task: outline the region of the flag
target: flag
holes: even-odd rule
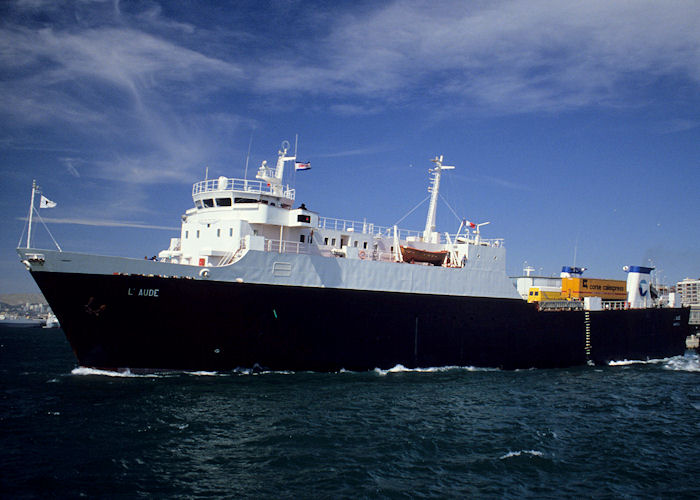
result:
[[[464,222],[465,226],[468,226],[472,228],[476,228],[476,224],[465,219],[464,218]]]
[[[303,163],[299,162],[296,162],[295,165],[295,170],[299,171],[300,170],[308,170],[312,167],[310,167],[310,162]]]
[[[45,196],[41,195],[39,208],[52,208],[57,206],[57,203],[52,201],[45,197]]]

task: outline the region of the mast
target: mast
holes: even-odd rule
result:
[[[435,243],[439,243],[439,235],[435,230],[436,209],[439,191],[439,188],[442,170],[454,169],[454,166],[446,166],[442,165],[443,155],[441,155],[431,160],[436,164],[435,168],[429,170],[431,173],[431,186],[428,188],[431,193],[431,198],[425,228],[423,235],[423,241]]]
[[[284,173],[285,162],[295,160],[297,156],[286,156],[286,154],[289,149],[290,145],[288,141],[283,141],[282,148],[278,152],[278,159],[274,170],[267,166],[267,162],[263,161],[255,178],[266,181],[271,188],[273,194],[277,196],[282,196],[283,194],[282,181]]]
[[[32,227],[32,221],[34,205],[35,194],[37,187],[36,182],[37,181],[33,180],[32,187],[32,191],[29,211],[28,226],[27,244],[26,248],[30,248],[31,235]]]

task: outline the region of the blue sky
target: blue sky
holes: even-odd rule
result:
[[[695,1],[473,1],[317,2],[309,1],[169,2],[61,1],[19,0],[0,4],[0,209],[6,214],[0,239],[0,294],[37,290],[14,252],[25,224],[32,178],[58,206],[40,213],[64,250],[138,257],[158,253],[178,231],[181,214],[192,205],[191,184],[203,179],[206,166],[210,176],[242,177],[251,134],[251,170],[263,160],[273,161],[280,142],[299,136],[299,157],[313,168],[288,179],[297,188],[297,200],[323,215],[392,225],[427,196],[429,159],[441,153],[457,169],[444,175],[441,194],[461,218],[492,223],[484,228],[484,237],[505,237],[509,275],[518,274],[526,261],[548,276],[573,263],[589,267],[589,276],[625,279],[621,266],[654,264],[665,282],[700,276],[700,6]],[[460,221],[442,201],[438,207],[438,229],[454,233]],[[427,207],[426,203],[399,225],[409,229],[423,229]],[[34,246],[52,248],[50,236],[39,224],[35,229]]]

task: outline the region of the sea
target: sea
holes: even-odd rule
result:
[[[0,498],[470,498],[696,498],[700,497],[700,364],[697,354],[641,362],[620,360],[608,366],[589,366],[566,369],[506,371],[458,367],[412,370],[398,366],[388,370],[331,373],[250,371],[142,374],[105,372],[76,366],[75,358],[60,329],[1,327],[0,338]]]

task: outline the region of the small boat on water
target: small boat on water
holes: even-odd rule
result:
[[[46,322],[43,328],[59,328],[60,324],[56,316],[52,313],[49,313],[46,319]]]
[[[44,320],[34,318],[20,317],[11,317],[4,314],[0,314],[0,326],[16,327],[34,327],[43,326]]]
[[[448,250],[438,251],[429,251],[407,246],[400,246],[403,262],[412,263],[425,263],[437,266],[443,265],[448,255]]]

